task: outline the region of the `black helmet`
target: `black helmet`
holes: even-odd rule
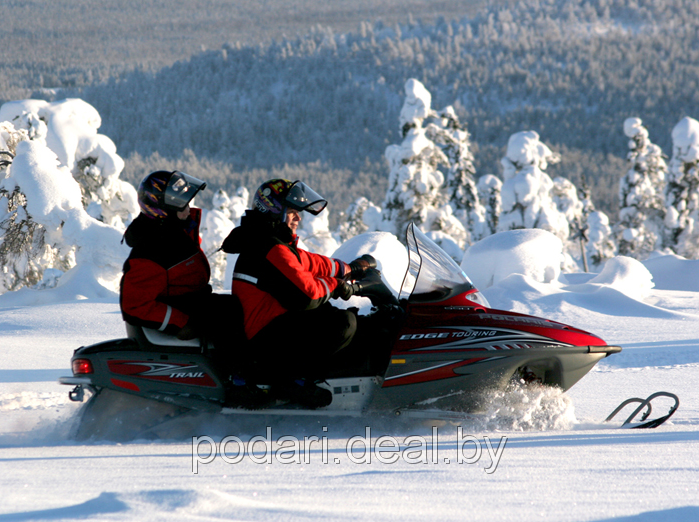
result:
[[[273,179],[264,183],[257,189],[253,201],[253,207],[266,215],[271,219],[281,221],[285,219],[286,210],[290,208],[300,211],[306,211],[316,216],[327,206],[327,201],[302,182],[298,180],[293,182],[285,179]]]
[[[179,171],[157,171],[151,173],[144,178],[138,189],[138,200],[141,211],[150,217],[163,218],[167,216],[169,211],[180,211],[184,209],[200,190],[206,188],[206,183],[198,179]]]

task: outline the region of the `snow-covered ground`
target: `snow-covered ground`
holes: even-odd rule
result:
[[[78,443],[68,437],[81,405],[69,402],[66,388],[55,383],[59,375],[68,375],[71,352],[78,346],[124,335],[116,298],[75,300],[65,303],[13,304],[10,295],[0,301],[0,521],[81,519],[98,520],[471,520],[568,520],[699,521],[699,271],[698,262],[667,256],[646,262],[657,287],[648,291],[634,267],[617,263],[616,269],[598,275],[570,274],[546,284],[516,273],[483,290],[491,305],[559,320],[595,332],[611,344],[623,345],[623,352],[604,360],[567,393],[520,390],[493,398],[489,413],[477,419],[465,419],[460,425],[392,419],[307,419],[205,417],[166,440],[118,442],[103,440]],[[644,397],[658,390],[674,391],[682,401],[672,420],[655,430],[622,430],[601,422],[620,401],[631,396]],[[235,462],[237,444],[234,438],[208,464],[208,436],[216,443],[231,435],[246,441],[255,436],[266,437],[270,428],[272,442],[282,437],[318,437],[308,451],[279,453],[276,441],[266,460],[264,440],[255,444],[256,454]],[[388,452],[363,455],[367,439],[373,448],[381,435]],[[197,473],[193,473],[192,436],[198,437]],[[390,450],[393,438],[401,447]]]

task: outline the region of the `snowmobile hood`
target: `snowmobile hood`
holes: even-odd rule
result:
[[[284,223],[280,223],[274,224],[258,211],[254,210],[247,210],[245,214],[241,219],[241,225],[233,229],[223,243],[221,248],[225,253],[234,254],[239,254],[251,247],[259,245],[274,238],[284,243],[296,245],[297,240],[297,236],[293,234],[288,226]]]

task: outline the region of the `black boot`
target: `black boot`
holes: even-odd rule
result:
[[[330,405],[332,401],[332,394],[330,390],[319,386],[312,381],[304,379],[294,380],[296,381],[286,382],[275,386],[275,394],[278,398],[292,402],[308,409],[314,409],[324,407]]]
[[[224,407],[235,408],[241,407],[245,409],[252,410],[262,409],[272,403],[272,399],[266,391],[253,384],[247,383],[243,379],[233,377],[228,379],[224,385],[225,389]]]

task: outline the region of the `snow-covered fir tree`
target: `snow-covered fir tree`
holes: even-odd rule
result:
[[[461,124],[453,107],[449,106],[433,114],[436,120],[426,126],[426,136],[441,149],[447,159],[444,185],[443,190],[453,211],[453,215],[459,220],[468,233],[466,243],[471,243],[479,240],[488,235],[486,221],[486,211],[479,199],[475,178],[475,168],[473,164],[473,156],[471,152],[470,137],[465,125]]]
[[[12,271],[4,272],[3,290],[32,286],[36,288],[47,288],[63,282],[64,278],[75,281],[95,279],[109,292],[117,292],[122,265],[128,253],[121,243],[122,231],[98,221],[88,215],[82,204],[80,187],[67,168],[59,164],[53,151],[38,141],[21,141],[17,146],[16,155],[0,183],[0,210],[4,229],[3,240],[12,261]]]
[[[58,250],[47,243],[46,227],[33,219],[27,208],[27,198],[21,187],[15,182],[12,173],[12,164],[18,145],[34,136],[38,143],[45,143],[46,125],[40,120],[34,120],[33,132],[29,132],[27,128],[16,128],[9,122],[0,122],[0,266],[4,267],[0,274],[0,294],[27,286],[38,288],[49,288],[55,286],[60,275],[74,264],[74,251],[70,249],[62,255]]]
[[[231,197],[224,189],[219,189],[212,198],[212,206],[214,210],[221,211],[226,218],[231,220],[235,226],[239,226],[240,220],[249,206],[250,195],[247,187],[241,186],[236,190],[236,194]]]
[[[102,123],[99,114],[91,105],[79,99],[67,99],[54,102],[38,100],[25,100],[3,104],[0,114],[0,121],[7,120],[17,129],[26,131],[29,139],[47,146],[55,153],[61,165],[66,167],[80,184],[83,204],[90,216],[123,231],[139,211],[136,191],[133,186],[119,178],[124,166],[124,161],[116,152],[116,147],[110,138],[96,132]]]
[[[498,229],[499,217],[502,209],[501,200],[502,181],[497,177],[492,174],[486,174],[478,179],[477,187],[480,201],[482,202],[486,212],[486,217],[487,235],[491,235],[496,233]]]
[[[664,203],[664,191],[667,166],[660,148],[649,140],[648,132],[639,118],[627,118],[624,123],[624,133],[629,139],[629,151],[627,155],[628,171],[620,181],[619,188],[619,221],[615,228],[619,254],[639,259],[645,259],[654,250],[662,248],[663,221],[665,212]]]
[[[235,226],[234,222],[228,217],[231,214],[217,208],[210,210],[204,210],[202,213],[202,219],[200,227],[201,247],[209,262],[211,270],[211,283],[214,288],[219,289],[224,287],[226,283],[227,254],[219,249],[224,240]]]
[[[539,135],[534,131],[523,131],[510,136],[506,155],[501,161],[504,168],[503,176],[504,180],[501,193],[502,209],[498,225],[499,231],[527,228],[539,228],[553,233],[565,242],[568,237],[569,227],[564,213],[558,210],[552,196],[553,181],[545,172],[548,164],[559,161],[559,156],[539,140]]]
[[[303,247],[312,252],[318,253],[330,257],[339,246],[339,242],[332,234],[329,229],[329,212],[326,210],[315,216],[307,212],[302,213],[301,220],[297,232],[299,240]]]
[[[28,140],[29,136],[25,129],[16,129],[8,122],[0,122],[0,264],[3,268],[0,274],[0,294],[26,286],[36,285],[40,281],[44,266],[51,266],[53,251],[44,242],[45,228],[31,219],[26,207],[27,201],[19,186],[9,183],[11,165],[19,142]]]
[[[362,196],[349,206],[347,210],[342,217],[342,221],[339,227],[338,233],[341,243],[351,238],[368,231],[380,230],[381,214],[382,210],[366,198]]]
[[[448,162],[442,150],[427,137],[423,123],[424,119],[431,115],[431,95],[419,81],[410,78],[405,85],[406,99],[401,111],[399,121],[403,139],[400,145],[391,145],[386,148],[385,154],[390,169],[387,193],[382,206],[382,218],[381,229],[402,238],[409,222],[414,222],[423,229],[428,226],[429,211],[447,204],[440,190],[444,182],[444,177],[437,167]]]
[[[564,249],[567,256],[565,269],[568,271],[577,271],[578,267],[576,262],[572,259],[580,257],[583,267],[587,261],[583,257],[585,254],[584,248],[581,247],[585,240],[583,235],[584,231],[583,218],[582,213],[583,209],[583,205],[579,198],[577,189],[571,181],[565,178],[559,177],[553,178],[553,186],[551,190],[551,195],[555,205],[559,212],[563,214],[568,224],[568,239]],[[581,238],[584,240],[581,244]]]
[[[590,269],[596,271],[602,267],[606,261],[612,258],[616,255],[616,247],[613,238],[613,233],[609,223],[609,218],[604,212],[598,211],[592,211],[587,218],[587,244],[586,249],[587,253],[587,257],[590,263]]]
[[[399,123],[404,140],[401,144],[388,146],[385,154],[390,166],[389,185],[382,209],[380,230],[392,232],[402,239],[408,222],[415,222],[424,232],[434,235],[433,239],[446,247],[455,258],[459,258],[465,246],[471,242],[470,234],[465,223],[476,231],[477,237],[482,237],[485,232],[485,211],[478,201],[476,188],[472,178],[473,166],[468,141],[468,134],[458,121],[455,113],[450,106],[439,112],[431,110],[431,94],[418,80],[410,79],[405,83],[406,99],[401,111]],[[426,118],[434,120],[425,126]]]
[[[699,257],[699,121],[685,116],[672,130],[673,152],[668,171],[665,195],[666,214],[664,224],[664,241],[663,245],[681,256],[694,259]]]
[[[551,189],[551,195],[556,207],[565,217],[569,226],[569,236],[576,234],[576,224],[582,222],[583,203],[579,200],[577,188],[571,181],[565,178],[559,177],[553,178],[553,185]]]
[[[94,108],[80,100],[66,100],[51,103],[40,100],[24,100],[0,105],[0,147],[14,149],[14,157],[0,177],[0,248],[4,268],[0,283],[0,292],[25,286],[48,288],[62,283],[66,277],[79,285],[84,278],[99,280],[101,291],[117,292],[123,262],[129,252],[121,242],[124,223],[122,219],[109,219],[114,225],[98,221],[84,210],[84,193],[74,176],[77,164],[86,158],[94,158],[86,168],[94,167],[106,181],[111,182],[119,173],[123,164],[113,148],[111,140],[96,133],[101,120]],[[109,193],[109,185],[102,184],[96,192],[101,202],[107,202],[115,193]],[[117,209],[123,207],[126,198],[118,203],[105,206],[118,215]],[[127,183],[135,205],[135,190]],[[134,215],[131,210],[123,216]]]
[[[571,240],[577,240],[581,244],[581,248],[584,252],[582,263],[584,271],[597,270],[609,259],[616,255],[616,246],[613,239],[613,235],[607,214],[596,210],[590,196],[590,188],[585,176],[582,176],[580,187],[578,191],[579,200],[582,206],[578,220],[571,224]]]
[[[217,289],[225,288],[230,282],[227,275],[229,255],[220,250],[221,244],[234,227],[239,226],[240,219],[248,207],[249,195],[247,188],[241,186],[236,191],[236,196],[230,197],[224,189],[218,189],[212,198],[212,209],[203,211],[200,233],[202,239],[201,246],[209,261],[211,269],[211,284]]]
[[[125,164],[122,159],[116,155],[116,148],[112,141],[104,136],[100,136],[92,140],[81,149],[73,170],[73,176],[80,185],[83,198],[83,204],[90,215],[96,219],[122,230],[138,215],[139,209],[136,189],[130,184],[118,178]]]

